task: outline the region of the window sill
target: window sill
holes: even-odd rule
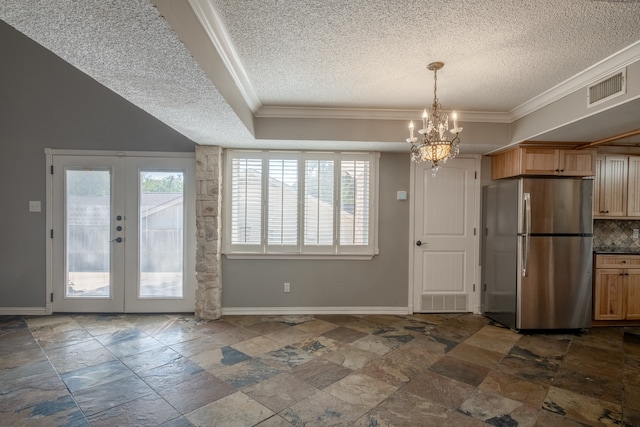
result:
[[[375,255],[373,254],[273,254],[275,253],[267,254],[243,253],[225,253],[224,255],[227,259],[234,260],[240,259],[251,260],[267,259],[278,260],[359,260],[363,261],[372,260]]]

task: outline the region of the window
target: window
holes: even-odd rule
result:
[[[369,153],[319,153],[255,152],[228,150],[226,160],[225,199],[229,201],[226,205],[225,215],[224,250],[227,255],[309,255],[313,256],[334,255],[374,255],[377,248],[375,220],[375,194],[377,183],[377,155]]]

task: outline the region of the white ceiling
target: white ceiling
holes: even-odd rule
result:
[[[94,0],[4,0],[0,5],[0,18],[143,109],[200,144],[218,144],[229,147],[403,150],[407,120],[419,118],[419,111],[433,100],[433,74],[426,69],[428,62],[443,61],[446,65],[438,74],[438,98],[445,108],[458,110],[462,127],[469,129],[481,122],[507,125],[540,107],[573,81],[595,79],[612,55],[621,51],[640,52],[640,0],[539,0],[535,1],[491,0],[288,0]],[[640,127],[640,102],[633,101],[596,117],[586,117],[537,136],[533,139],[590,141]],[[512,141],[504,138],[497,143],[483,141],[465,148],[465,132],[461,133],[461,152],[487,152]],[[266,138],[260,135],[261,128],[289,126],[293,137]],[[360,127],[377,128],[376,120],[389,125],[387,131],[357,133]]]

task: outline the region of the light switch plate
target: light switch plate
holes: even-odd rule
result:
[[[397,191],[397,200],[407,200],[407,192],[405,191]]]
[[[29,201],[29,212],[41,212],[41,201]]]

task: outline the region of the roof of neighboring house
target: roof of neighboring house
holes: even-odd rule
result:
[[[106,225],[109,223],[110,207],[110,196],[69,196],[67,204],[67,220],[69,225]],[[182,193],[141,193],[141,212],[146,216],[163,210],[174,205],[178,202],[182,200]]]

